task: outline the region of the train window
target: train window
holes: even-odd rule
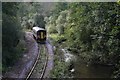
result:
[[[43,32],[41,32],[41,39],[43,39]]]
[[[46,32],[44,35],[44,38],[46,38]]]

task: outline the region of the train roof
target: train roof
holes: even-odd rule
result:
[[[46,30],[44,28],[36,27],[31,28],[36,31],[42,30]]]

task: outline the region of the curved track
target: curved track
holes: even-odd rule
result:
[[[47,49],[46,46],[42,44],[42,45],[38,45],[39,49],[38,51],[39,51],[39,54],[37,55],[37,59],[35,60],[35,62],[32,68],[28,74],[26,78],[26,80],[30,79],[30,78],[38,78],[42,80],[44,76],[48,61],[48,52],[47,52]],[[42,63],[41,61],[43,61]],[[36,76],[38,76],[36,77]],[[39,77],[38,77],[39,76]]]

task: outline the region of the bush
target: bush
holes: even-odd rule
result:
[[[16,17],[10,16],[3,13],[2,18],[3,20],[2,27],[3,25],[2,30],[2,52],[3,50],[2,55],[2,65],[3,63],[2,67],[3,65],[3,70],[5,70],[8,66],[13,65],[16,60],[18,59],[21,52],[20,51],[16,46],[18,45],[19,41],[22,36],[21,37],[22,33],[21,35],[20,23],[18,22]]]

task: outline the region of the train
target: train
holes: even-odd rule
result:
[[[43,28],[41,28],[37,26],[32,28],[33,34],[34,39],[38,42],[36,43],[45,43],[46,42],[46,38],[47,34],[46,36],[46,30]]]

